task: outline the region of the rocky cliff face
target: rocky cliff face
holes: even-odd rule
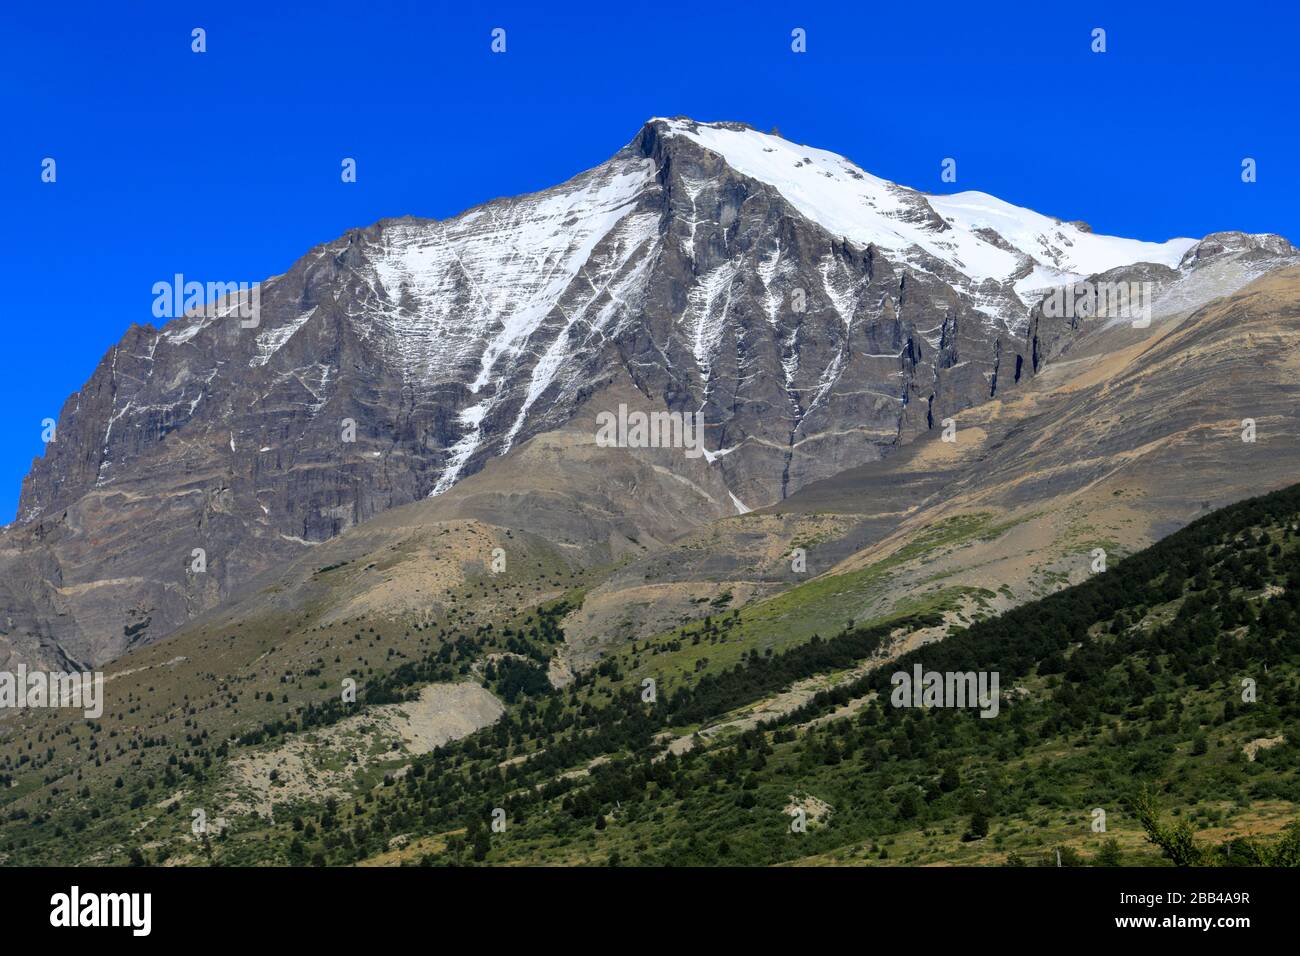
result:
[[[1139,263],[1191,296],[1204,293],[1189,283],[1215,262],[1287,256],[1295,250],[1251,237],[1244,252],[1219,238],[1158,244],[1106,237],[975,193],[933,197],[876,179],[841,157],[734,125],[655,119],[608,162],[548,191],[489,203],[449,220],[387,219],[312,250],[287,273],[261,283],[255,326],[239,320],[236,296],[165,326],[133,325],[59,414],[58,436],[24,482],[18,522],[0,533],[0,653],[29,660],[100,662],[161,636],[260,573],[389,508],[447,491],[497,457],[582,415],[629,382],[645,408],[702,415],[707,461],[737,510],[778,502],[806,484],[881,455],[1017,382],[1044,336],[1030,310],[1046,288]],[[195,549],[202,549],[205,571],[193,571]]]
[[[1030,358],[1022,374],[1033,375],[1070,348],[1086,324],[1112,326],[1110,340],[1114,348],[1123,338],[1133,341],[1154,336],[1152,329],[1170,317],[1196,309],[1209,301],[1233,294],[1261,276],[1300,263],[1300,252],[1288,240],[1274,234],[1214,233],[1189,247],[1175,268],[1155,263],[1137,263],[1120,266],[1095,276],[1076,287],[1075,305],[1066,316],[1061,308],[1050,308],[1047,298],[1035,304],[1030,313],[1023,350]],[[1129,303],[1119,302],[1102,287],[1107,284],[1131,289]],[[1143,307],[1141,314],[1131,304],[1140,301]],[[1123,325],[1132,330],[1125,336],[1120,335]]]

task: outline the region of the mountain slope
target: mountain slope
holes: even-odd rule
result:
[[[392,507],[439,495],[536,437],[596,416],[615,393],[637,410],[701,415],[709,499],[741,511],[779,502],[810,483],[883,456],[980,403],[1001,397],[1068,343],[1073,330],[1034,319],[1032,291],[1096,268],[1128,268],[1139,258],[1180,290],[1183,305],[1245,279],[1230,270],[1205,284],[1191,279],[1213,261],[1204,242],[1143,243],[1105,237],[976,194],[934,198],[869,176],[846,160],[735,125],[655,119],[609,161],[549,191],[488,203],[445,221],[388,219],[319,247],[261,286],[256,328],[243,328],[231,300],[156,328],[134,325],[59,415],[58,436],[24,482],[18,522],[0,532],[0,652],[5,660],[101,662],[158,639],[284,562]],[[1294,260],[1289,243],[1253,238],[1240,254],[1260,269]],[[661,519],[632,508],[617,537],[660,542],[669,534]],[[570,555],[577,563],[598,564],[623,547],[604,530]],[[697,463],[678,455],[660,466],[702,488]],[[676,531],[717,515],[710,503]],[[196,547],[206,555],[206,571],[189,571]]]
[[[852,618],[864,621],[916,603],[944,599],[967,615],[990,613],[1049,593],[1088,574],[1099,546],[1113,559],[1156,541],[1211,509],[1286,485],[1300,475],[1300,439],[1293,412],[1300,403],[1300,270],[1289,268],[1269,274],[1236,293],[1194,311],[1157,318],[1148,329],[1136,330],[1099,318],[1079,322],[1063,352],[1014,392],[956,415],[954,442],[933,434],[885,457],[808,485],[779,504],[691,531],[665,549],[615,570],[592,589],[565,625],[576,660],[590,660],[612,645],[643,639],[709,612],[711,601],[728,593],[755,629],[745,638],[766,641],[776,620],[788,641]],[[804,550],[804,572],[791,567],[794,548]],[[1244,419],[1255,424],[1254,442],[1242,442]],[[986,592],[982,602],[961,592]]]
[[[1014,296],[988,302],[983,311],[1010,326],[1042,291],[1137,262],[1177,266],[1196,240],[1178,239],[1155,243],[1092,234],[1085,225],[1058,220],[975,191],[935,197],[874,177],[838,154],[799,145],[734,124],[699,124],[692,121],[662,120],[670,135],[685,137],[722,156],[739,173],[772,185],[805,216],[833,234],[899,257],[911,266],[930,272],[953,270],[970,283],[962,290],[975,294],[984,282],[1013,283]]]
[[[1292,822],[1300,802],[1295,764],[1300,678],[1300,485],[1221,510],[1072,588],[971,627],[950,627],[944,642],[910,646],[909,637],[939,625],[931,614],[846,629],[773,655],[748,648],[737,666],[707,665],[672,681],[667,676],[700,645],[711,655],[738,638],[726,619],[626,650],[560,691],[525,677],[556,640],[564,602],[551,602],[507,627],[441,630],[342,621],[309,629],[295,656],[272,662],[254,652],[276,642],[272,621],[221,624],[195,637],[204,660],[147,647],[109,679],[145,693],[105,736],[102,725],[48,712],[26,716],[26,733],[0,747],[5,793],[0,849],[9,861],[221,863],[467,863],[821,864],[1054,862],[1053,846],[1066,862],[1160,863],[1159,851],[1144,840],[1154,791],[1218,849],[1200,851],[1209,863],[1294,862]],[[1000,674],[996,711],[891,706],[894,673],[926,669]],[[466,699],[480,683],[506,704],[478,703],[477,729],[438,721],[436,697]],[[366,692],[355,709],[328,699],[350,663]],[[642,673],[664,677],[653,700],[643,697]],[[212,830],[192,831],[192,809],[205,809]],[[30,755],[21,740],[40,732],[47,749]],[[505,810],[506,830],[488,829],[494,807]],[[330,765],[349,751],[359,759],[342,773]],[[375,667],[384,646],[402,663]],[[1106,831],[1093,830],[1097,806],[1106,811]],[[803,831],[790,827],[797,809],[808,819]]]

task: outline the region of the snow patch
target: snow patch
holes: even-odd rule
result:
[[[988,279],[1008,281],[1030,261],[1038,267],[1024,286],[1026,292],[1071,281],[1075,274],[1089,275],[1141,261],[1176,266],[1195,240],[1183,238],[1157,243],[1093,234],[1075,225],[1003,201],[982,192],[964,192],[946,196],[927,195],[871,175],[836,153],[801,145],[750,129],[704,125],[682,120],[663,120],[670,135],[684,136],[722,157],[735,171],[775,187],[801,213],[835,235],[897,253],[920,249],[976,282]],[[1011,250],[979,234],[980,229],[996,232]]]

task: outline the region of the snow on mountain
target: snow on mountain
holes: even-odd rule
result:
[[[496,459],[552,432],[590,421],[615,400],[702,417],[703,462],[659,450],[643,465],[693,493],[693,520],[770,505],[815,482],[879,458],[1018,383],[1067,347],[1078,328],[1068,320],[1046,321],[1033,307],[1035,291],[1118,266],[1157,285],[1157,309],[1187,310],[1297,256],[1285,239],[1230,233],[1158,244],[1102,236],[976,192],[934,197],[873,177],[843,157],[729,123],[700,124],[680,119],[652,121],[605,163],[539,193],[495,200],[448,219],[388,218],[324,243],[258,286],[258,323],[241,322],[245,292],[157,327],[134,323],[60,412],[57,434],[24,482],[9,578],[31,583],[10,605],[36,646],[61,647],[78,659],[107,659],[136,641],[156,639],[271,567],[388,509],[445,492]],[[671,524],[685,500],[651,485],[626,486],[656,520]],[[206,549],[212,573],[188,574],[183,560],[198,545]],[[536,493],[525,472],[515,472],[521,501]],[[636,547],[643,530],[630,524],[618,532]],[[608,542],[587,557],[604,561],[618,549]]]
[[[925,194],[873,176],[839,154],[789,142],[782,137],[731,124],[698,124],[688,120],[660,120],[674,136],[686,137],[723,157],[734,170],[777,188],[801,213],[838,236],[904,255],[912,266],[926,268],[925,257],[919,251],[942,262],[973,281],[1016,281],[1015,289],[1027,306],[1033,293],[1123,265],[1146,261],[1175,267],[1196,240],[1178,239],[1155,243],[1094,234],[1082,228],[1003,201],[984,193],[972,191],[943,196]]]
[[[589,259],[596,245],[630,212],[638,195],[652,181],[653,163],[642,160],[604,164],[561,187],[502,203],[491,203],[434,226],[425,221],[399,222],[385,232],[383,247],[368,256],[387,302],[377,327],[391,334],[404,369],[413,376],[439,375],[467,360],[478,367],[470,388],[477,394],[489,383],[498,360],[518,353]]]
[[[988,228],[1035,261],[1036,268],[1031,281],[1022,280],[1016,291],[1037,291],[1143,261],[1175,268],[1197,240],[1178,238],[1159,243],[1094,234],[1073,223],[1063,222],[977,191],[969,191],[950,195],[924,197],[931,207],[956,228],[972,232]]]
[[[976,363],[954,389],[965,403],[996,390],[999,359],[1026,330],[1030,309],[1046,289],[1137,262],[1179,269],[1192,279],[1163,291],[1170,308],[1269,268],[1271,257],[1243,266],[1184,261],[1199,244],[1188,238],[1156,243],[1106,236],[975,191],[933,196],[873,176],[842,156],[733,123],[700,123],[680,118],[650,120],[634,141],[606,162],[546,191],[489,202],[446,220],[389,219],[318,248],[302,259],[291,281],[280,275],[261,284],[269,298],[256,333],[231,338],[226,318],[236,301],[180,318],[150,341],[145,386],[131,399],[109,365],[109,410],[94,468],[99,485],[120,473],[123,452],[134,456],[152,443],[144,439],[118,440],[147,409],[167,432],[192,419],[206,397],[242,384],[226,362],[236,353],[256,377],[256,404],[274,396],[313,415],[349,391],[335,354],[319,355],[322,342],[338,341],[337,321],[360,340],[378,372],[401,383],[402,404],[431,405],[437,438],[420,450],[442,460],[425,493],[438,494],[572,407],[582,392],[609,371],[605,347],[622,357],[648,349],[627,367],[634,377],[664,374],[664,393],[691,395],[691,408],[727,415],[719,377],[747,383],[759,367],[775,373],[778,393],[770,397],[797,433],[840,384],[859,362],[871,364],[870,381],[852,390],[907,407],[913,391],[944,392],[912,377],[923,350],[939,354],[932,375]],[[832,244],[843,241],[878,250],[899,273],[892,291]],[[748,221],[738,177],[758,182],[782,199],[765,220]],[[792,213],[803,216],[828,246],[816,255],[790,242],[779,221]],[[788,301],[795,288],[825,306],[830,325],[818,339]],[[767,321],[761,344],[743,319],[753,304]],[[920,282],[908,291],[914,314],[900,326],[907,269]],[[176,367],[164,386],[152,384],[153,367]],[[1247,237],[1263,251],[1278,254],[1269,237]],[[644,306],[648,297],[668,324],[659,326]]]

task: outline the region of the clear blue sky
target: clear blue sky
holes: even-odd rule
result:
[[[294,14],[271,2],[7,4],[0,16],[0,206],[3,210],[4,335],[0,355],[0,520],[12,520],[21,479],[40,450],[40,420],[56,413],[131,322],[151,322],[152,284],[179,272],[206,279],[251,281],[282,272],[313,245],[388,215],[446,216],[490,198],[549,186],[612,155],[654,114],[741,120],[846,155],[877,175],[930,191],[955,191],[938,181],[942,157],[958,159],[958,189],[978,189],[1066,219],[1085,219],[1100,231],[1154,240],[1226,229],[1278,232],[1300,242],[1295,55],[1300,16],[1279,4],[1048,2],[1000,5],[914,0],[874,3],[573,2],[560,14],[541,4],[315,0]],[[1258,183],[1242,184],[1239,164],[1246,155],[1258,160]],[[1092,28],[1106,28],[1108,53],[1089,52]],[[358,183],[340,183],[340,161],[357,159]],[[507,29],[507,53],[490,53],[492,28]],[[193,27],[206,28],[208,53],[190,52]],[[58,183],[41,184],[40,163],[56,158]],[[791,53],[790,31],[807,30],[808,53]]]

